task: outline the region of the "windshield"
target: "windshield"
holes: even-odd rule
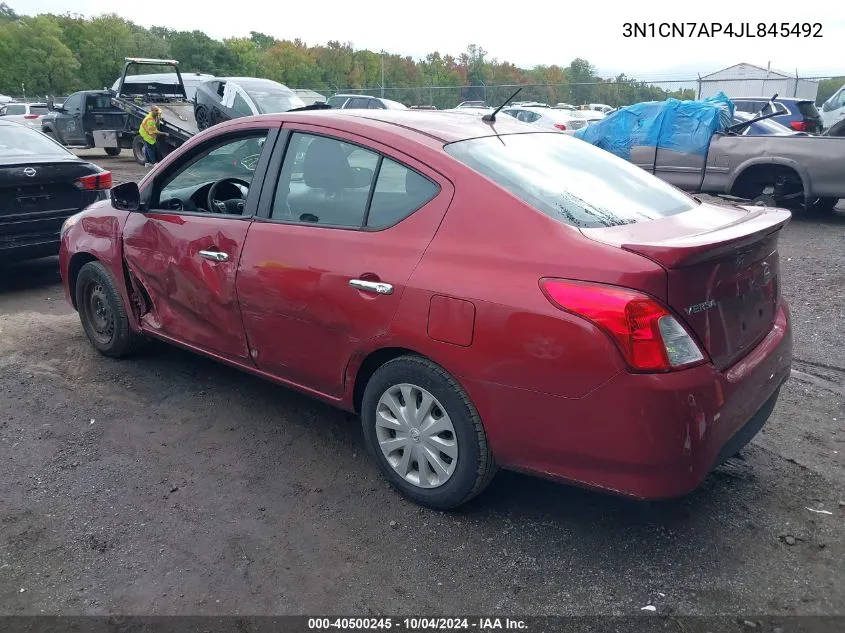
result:
[[[306,107],[304,101],[290,90],[257,88],[253,89],[247,88],[247,92],[256,105],[261,114],[284,112],[296,108]]]
[[[23,126],[15,124],[0,125],[0,156],[47,156],[66,157],[70,152],[40,133]]]
[[[606,151],[575,138],[559,133],[526,133],[494,136],[465,140],[445,145],[445,152],[542,212],[563,223],[582,228],[604,227],[635,223],[664,217],[688,211],[697,205],[696,201],[679,190],[636,166]]]

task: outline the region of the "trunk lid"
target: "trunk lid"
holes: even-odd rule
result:
[[[667,272],[667,301],[696,336],[719,370],[729,367],[754,348],[773,327],[779,295],[779,265],[778,242],[780,231],[791,219],[790,211],[760,207],[727,207],[703,203],[694,210],[661,219],[615,227],[582,229],[586,237],[642,255],[661,265]]]
[[[26,236],[39,235],[52,235],[57,233],[64,219],[92,203],[98,198],[98,192],[80,190],[73,184],[78,178],[97,172],[97,167],[75,158],[52,160],[33,158],[25,162],[0,164],[0,247],[15,243]]]

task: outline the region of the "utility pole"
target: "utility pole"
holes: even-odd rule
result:
[[[381,96],[383,99],[385,95],[384,76],[384,52],[382,49],[381,54]]]

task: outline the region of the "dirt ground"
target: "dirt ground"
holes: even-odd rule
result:
[[[769,423],[743,455],[712,474],[700,491],[680,501],[642,504],[514,474],[500,473],[486,492],[460,512],[448,514],[419,509],[389,490],[366,455],[358,422],[315,401],[174,348],[155,344],[134,359],[113,362],[95,353],[62,294],[54,258],[0,270],[0,614],[492,614],[637,614],[649,603],[661,614],[845,614],[845,333],[845,211],[826,220],[796,217],[780,240],[784,291],[794,308],[795,368]],[[142,170],[126,155],[111,159],[89,156],[115,173],[116,182],[138,177]]]

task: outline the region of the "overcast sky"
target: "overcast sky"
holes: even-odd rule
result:
[[[403,0],[318,0],[314,2],[275,2],[267,0],[239,4],[228,1],[135,2],[119,4],[112,0],[5,0],[16,12],[24,14],[74,12],[90,17],[113,11],[144,27],[156,25],[181,30],[199,29],[216,38],[247,36],[252,29],[283,39],[300,38],[311,46],[335,39],[368,49],[418,57],[432,51],[459,54],[472,42],[487,50],[490,56],[527,68],[540,64],[567,65],[575,57],[587,58],[603,74],[622,72],[643,79],[689,78],[741,62],[808,75],[845,74],[845,12],[839,2],[798,4],[783,0],[749,3],[726,0],[697,1],[657,0],[634,2],[623,0],[542,0],[531,2],[468,0],[427,0],[407,2]],[[742,38],[623,38],[624,22],[717,22],[726,27],[731,22],[738,33],[741,23],[750,22],[755,33],[760,21],[780,23],[785,20],[821,24],[821,38],[790,37]],[[238,6],[251,8],[239,12]]]

